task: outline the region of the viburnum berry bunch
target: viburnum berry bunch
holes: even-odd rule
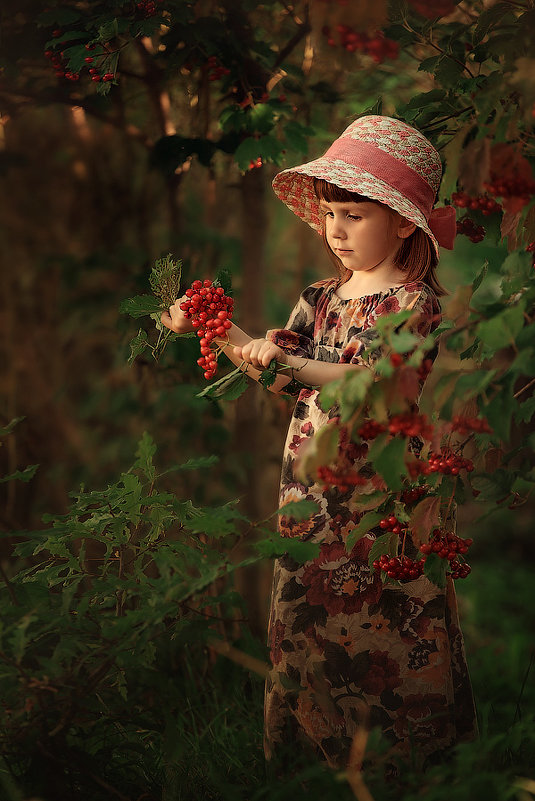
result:
[[[136,4],[136,9],[139,14],[146,18],[156,15],[158,11],[157,5],[162,3],[164,0],[139,0]]]
[[[398,58],[399,54],[399,44],[396,42],[387,38],[382,31],[377,31],[372,38],[365,33],[356,31],[350,26],[343,24],[339,24],[335,26],[334,31],[327,25],[322,28],[322,33],[327,39],[327,44],[332,47],[336,47],[338,44],[334,37],[337,33],[339,37],[339,43],[347,52],[354,52],[358,51],[369,56],[377,63],[382,63],[386,58],[394,60]]]
[[[370,440],[376,438],[379,434],[383,433],[387,430],[385,425],[381,424],[374,420],[370,419],[365,421],[363,425],[358,429],[358,435],[364,440]]]
[[[200,339],[200,346],[201,356],[197,361],[198,365],[204,369],[204,376],[208,381],[215,375],[217,367],[217,355],[211,348],[210,343],[214,338],[224,336],[232,325],[231,320],[233,312],[234,301],[231,297],[226,295],[222,286],[217,286],[209,279],[200,280],[196,279],[185,293],[187,299],[181,303],[180,307],[186,318],[191,319],[192,325],[197,328],[197,334]]]
[[[486,419],[482,418],[466,417],[458,415],[452,419],[452,430],[464,434],[471,432],[482,433],[493,433]]]
[[[486,231],[484,227],[477,224],[467,215],[466,215],[457,221],[456,228],[458,234],[466,235],[472,242],[477,243],[482,241],[485,237]]]
[[[491,174],[491,181],[483,184],[489,195],[506,199],[512,197],[524,199],[525,203],[529,202],[530,198],[535,194],[535,182],[530,179],[516,175],[508,177],[506,176],[496,176]]]
[[[399,521],[395,515],[391,515],[388,517],[380,520],[379,524],[380,528],[386,531],[390,531],[395,534],[402,535],[406,530],[406,525]]]
[[[207,61],[206,64],[210,71],[208,75],[208,81],[215,81],[226,75],[230,74],[230,69],[224,66],[219,64],[216,56],[210,56]]]
[[[431,439],[433,435],[433,427],[428,421],[426,415],[415,412],[408,412],[396,415],[393,415],[390,419],[388,426],[388,430],[392,435],[399,434],[403,436],[421,436],[425,439]]]
[[[432,553],[437,554],[440,558],[449,560],[450,566],[450,571],[453,579],[466,578],[471,571],[471,567],[463,558],[474,541],[470,538],[464,539],[452,532],[442,532],[441,529],[434,529],[430,542],[421,544],[420,551],[426,556]],[[462,561],[458,558],[461,557]]]
[[[318,479],[324,483],[324,492],[331,486],[335,486],[343,493],[348,491],[356,486],[362,486],[367,483],[367,479],[354,470],[343,466],[333,468],[324,465],[318,467],[317,472]]]
[[[503,211],[502,206],[492,197],[488,194],[480,195],[476,197],[472,197],[463,191],[453,193],[451,198],[454,205],[460,208],[465,208],[473,210],[479,209],[483,215],[488,216],[493,213]]]
[[[400,498],[403,503],[407,505],[414,503],[421,499],[425,495],[428,493],[429,488],[426,484],[418,486],[409,489],[402,492]]]
[[[407,556],[395,557],[388,554],[383,554],[378,559],[373,562],[373,567],[377,572],[384,571],[389,578],[403,581],[418,579],[423,573],[424,569],[425,559],[415,560]]]
[[[428,456],[427,471],[429,473],[439,472],[446,475],[458,475],[460,470],[464,469],[468,472],[472,472],[474,468],[473,462],[459,454],[455,454],[445,447],[438,454],[432,453]]]

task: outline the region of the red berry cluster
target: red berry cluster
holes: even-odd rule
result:
[[[162,0],[139,0],[139,2],[136,2],[136,6],[137,12],[146,17],[154,16],[157,12],[157,5],[164,1]]]
[[[422,486],[417,486],[402,492],[400,497],[402,502],[406,504],[414,503],[424,496],[428,491],[427,485],[420,485]]]
[[[261,167],[263,162],[261,157],[258,157],[255,161],[251,160],[248,167],[249,170]]]
[[[185,293],[187,300],[180,304],[180,309],[184,312],[184,316],[192,321],[193,326],[198,327],[197,334],[200,339],[201,356],[197,361],[200,367],[204,369],[204,377],[208,380],[212,378],[217,368],[217,358],[210,346],[210,342],[216,337],[224,336],[227,330],[232,326],[231,319],[233,312],[233,298],[226,296],[223,288],[215,285],[208,279],[201,281],[196,279]]]
[[[400,434],[404,436],[421,436],[426,439],[431,439],[433,435],[433,426],[427,420],[426,415],[415,413],[417,412],[408,412],[392,416],[389,423],[388,428],[389,432],[393,435]]]
[[[343,493],[358,485],[366,485],[367,479],[356,472],[342,468],[333,469],[326,466],[320,466],[317,470],[317,476],[324,484],[324,492],[331,486],[335,486]]]
[[[414,560],[406,556],[396,557],[386,554],[382,554],[379,559],[373,562],[373,567],[377,572],[384,571],[389,578],[400,580],[413,580],[418,578],[423,574],[425,559]]]
[[[216,56],[210,56],[206,63],[210,70],[208,77],[208,81],[215,81],[226,75],[230,74],[230,69],[218,64],[218,60]]]
[[[530,242],[526,248],[526,252],[534,253],[533,257],[533,261],[532,259],[533,266],[535,266],[535,240],[534,242]]]
[[[519,197],[525,199],[526,204],[535,192],[535,182],[528,178],[523,178],[517,175],[509,177],[496,177],[491,175],[491,182],[483,184],[488,193],[493,196],[502,198]]]
[[[472,461],[461,456],[452,453],[446,449],[442,449],[440,453],[436,454],[432,453],[428,456],[427,471],[429,473],[439,472],[445,474],[458,475],[461,469],[466,469],[468,473],[473,471],[474,466]]]
[[[378,30],[372,38],[365,33],[356,32],[352,27],[344,24],[337,24],[334,31],[339,34],[339,43],[347,52],[354,52],[358,51],[370,56],[377,63],[382,63],[386,58],[396,60],[399,55],[399,44],[396,42],[385,37],[383,32]],[[326,25],[322,29],[323,35],[327,37],[327,43],[329,46],[336,47],[337,43],[334,37],[334,33],[330,27]]]
[[[388,517],[380,520],[379,525],[382,529],[386,531],[390,531],[395,534],[400,535],[404,532],[406,528],[405,524],[401,523],[393,514]]]
[[[465,469],[469,472],[473,472],[474,466],[472,461],[461,456],[453,454],[448,449],[444,449],[438,454],[430,454],[428,461],[417,459],[407,463],[407,467],[410,475],[413,480],[422,475],[428,475],[432,473],[439,472],[445,474],[458,475],[461,469]]]
[[[486,231],[484,227],[476,224],[468,215],[466,215],[456,222],[456,230],[458,234],[466,235],[472,242],[480,242],[484,239]]]
[[[80,78],[80,73],[69,71],[63,57],[63,52],[55,52],[51,50],[46,50],[45,55],[51,62],[57,77],[77,82]],[[113,80],[115,77],[114,73],[108,72],[102,74],[100,70],[92,66],[96,57],[87,55],[84,60],[90,74],[92,82],[107,82]],[[97,45],[88,43],[84,47],[89,51],[93,51]],[[106,57],[108,54],[104,52],[100,52],[97,57]],[[60,35],[62,31],[54,31],[53,35]]]
[[[465,208],[473,210],[479,209],[486,216],[488,216],[494,212],[502,211],[502,207],[494,198],[487,194],[484,194],[477,197],[472,197],[462,190],[461,192],[452,193],[452,201],[454,205],[460,208]]]
[[[379,423],[374,420],[370,419],[371,420],[366,420],[358,431],[358,435],[364,440],[368,440],[376,438],[380,434],[386,431],[386,426]]]
[[[471,571],[470,567],[464,560],[459,562],[459,555],[464,556],[473,543],[471,538],[464,539],[451,532],[444,533],[439,529],[434,529],[430,542],[420,545],[420,552],[427,556],[432,553],[436,553],[440,558],[449,560],[452,579],[465,578]]]
[[[491,433],[491,429],[486,419],[475,418],[471,417],[465,417],[458,415],[453,418],[452,423],[452,430],[456,431],[462,434],[468,433],[472,431],[480,433]]]
[[[80,77],[78,73],[74,73],[68,70],[66,61],[64,60],[63,53],[49,49],[44,52],[45,57],[50,61],[55,73],[56,77],[61,78],[65,78],[72,81],[77,81]],[[62,31],[54,31],[52,35],[60,35]]]

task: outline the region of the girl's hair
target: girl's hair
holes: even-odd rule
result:
[[[436,274],[438,259],[430,239],[421,228],[416,227],[414,232],[403,241],[394,258],[394,264],[406,274],[406,282],[423,281],[439,296],[448,294],[438,280]],[[314,188],[317,198],[329,202],[370,202],[385,206],[389,210],[394,211],[378,201],[357,193],[339,187],[323,179],[313,178]],[[331,259],[344,282],[349,279],[352,273],[349,269],[345,268],[340,260],[331,249],[327,242],[324,227],[323,234],[323,240]]]

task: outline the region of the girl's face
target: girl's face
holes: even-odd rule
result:
[[[402,242],[402,239],[414,230],[413,224],[409,224],[410,231],[407,227],[408,221],[384,205],[367,201],[363,202],[332,202],[321,199],[320,210],[324,218],[326,239],[329,246],[345,267],[352,271],[370,271],[377,267],[380,272],[390,269],[396,273],[400,272],[393,262],[394,257]]]

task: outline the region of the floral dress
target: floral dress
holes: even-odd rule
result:
[[[275,562],[269,629],[270,653],[273,667],[265,689],[265,749],[268,759],[280,745],[305,740],[330,766],[346,767],[353,738],[363,728],[380,727],[382,749],[404,758],[410,755],[427,764],[437,760],[445,748],[476,736],[476,718],[452,580],[441,590],[424,576],[401,585],[383,585],[380,576],[368,566],[369,551],[380,529],[371,531],[347,553],[344,540],[361,518],[357,506],[363,486],[344,491],[317,483],[307,487],[293,474],[298,447],[338,413],[337,406],[325,413],[319,405],[317,390],[301,388],[285,443],[280,490],[280,505],[305,499],[317,502],[320,511],[302,522],[287,516],[279,516],[279,534],[320,543],[318,556],[300,565],[286,554]],[[363,297],[343,300],[335,293],[341,281],[327,278],[304,289],[285,329],[270,330],[266,336],[288,353],[317,360],[373,366],[360,355],[372,337],[376,317],[407,308],[419,313],[415,331],[424,337],[440,323],[440,304],[431,289],[422,282],[414,282]],[[372,487],[382,480],[369,469]],[[365,445],[360,462],[365,462]]]

